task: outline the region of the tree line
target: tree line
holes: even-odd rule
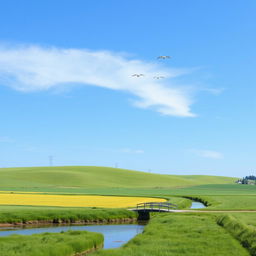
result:
[[[256,185],[256,176],[252,175],[248,175],[250,176],[246,176],[241,179],[237,180],[236,183],[243,184]]]

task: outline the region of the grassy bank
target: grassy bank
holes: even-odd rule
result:
[[[222,226],[231,234],[248,250],[252,256],[256,256],[256,239],[255,241],[256,235],[256,229],[249,226],[240,221],[234,217],[229,215],[222,215],[217,218],[217,223]]]
[[[49,233],[37,234],[28,236],[18,235],[14,235],[6,237],[0,237],[0,255],[3,256],[68,256],[72,256],[76,254],[91,250],[101,246],[103,243],[103,235],[98,233],[83,231],[67,231],[69,232],[57,233]]]
[[[78,208],[68,208],[46,207],[29,207],[7,206],[0,206],[0,223],[17,223],[24,224],[39,221],[39,222],[54,223],[73,223],[82,221],[83,222],[90,222],[94,221],[103,222],[110,222],[114,220],[120,220],[120,221],[128,219],[136,218],[137,214],[131,211],[123,209],[100,209]]]
[[[238,220],[251,227],[255,229],[256,229],[256,213],[254,212],[249,212],[245,213],[234,213],[230,214],[232,213],[229,214],[234,217]]]
[[[189,198],[175,197],[170,197],[170,202],[176,204],[178,207],[178,209],[187,209],[191,207],[192,203],[192,202]]]
[[[214,216],[203,214],[162,214],[161,215],[154,217],[150,222],[143,233],[137,236],[120,249],[99,251],[92,255],[99,256],[140,256],[144,255],[157,256],[187,256],[215,256],[226,255],[249,256],[249,252],[241,246],[239,242],[234,238],[224,229],[217,225]]]

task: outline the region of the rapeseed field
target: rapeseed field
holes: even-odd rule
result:
[[[43,206],[48,206],[71,207],[92,207],[115,208],[121,208],[132,207],[137,206],[135,205],[139,203],[150,202],[163,202],[167,200],[159,198],[135,197],[108,196],[81,195],[52,195],[46,194],[48,195],[38,194],[20,194],[16,193],[8,193],[10,194],[4,193],[0,194],[0,205],[20,205]]]

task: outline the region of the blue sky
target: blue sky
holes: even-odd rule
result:
[[[177,174],[204,174],[238,176],[255,173],[256,86],[255,70],[256,64],[256,32],[256,1],[228,1],[142,0],[138,1],[98,0],[53,1],[12,0],[1,3],[0,16],[0,167],[25,166],[48,166],[50,154],[54,165],[90,165],[111,166],[162,173]],[[171,55],[172,59],[158,60],[158,55]],[[135,73],[144,73],[143,77],[131,77]],[[164,76],[164,79],[154,79],[153,76]]]

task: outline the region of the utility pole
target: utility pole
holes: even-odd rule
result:
[[[115,168],[118,168],[118,163],[115,163]]]
[[[53,166],[53,156],[51,154],[49,157],[49,166]]]

